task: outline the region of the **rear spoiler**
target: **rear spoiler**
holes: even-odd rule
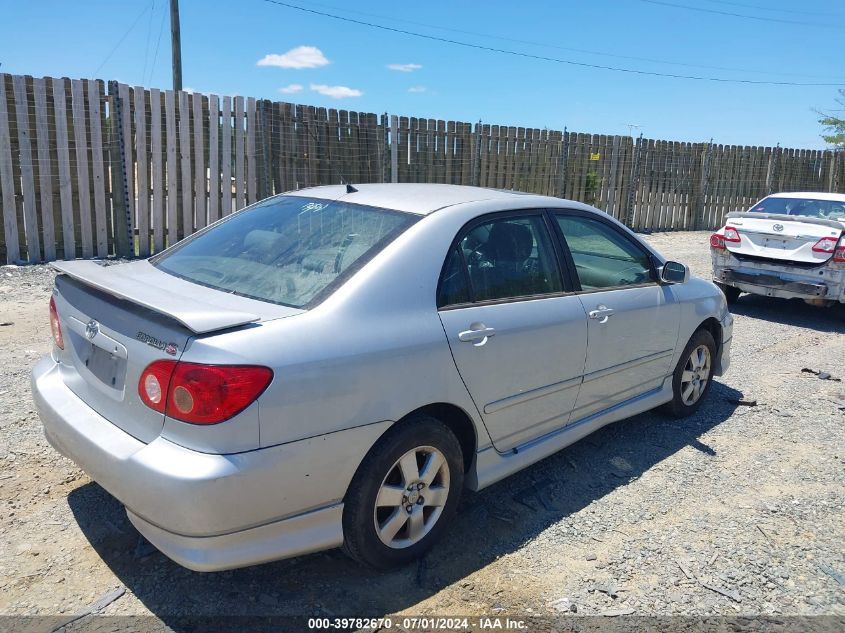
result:
[[[227,308],[207,301],[215,291],[183,280],[159,270],[145,260],[113,265],[108,262],[84,260],[52,262],[55,270],[100,291],[170,317],[197,335],[260,321],[261,316],[255,314]],[[219,292],[221,299],[228,299],[231,295]]]
[[[806,216],[768,213],[746,212],[732,212],[727,214],[726,219],[736,218],[767,219],[781,221],[798,222],[810,224],[826,226],[840,230],[845,230],[845,221],[831,220]]]

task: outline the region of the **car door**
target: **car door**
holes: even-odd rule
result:
[[[466,226],[456,237],[443,269],[438,291],[438,310],[457,368],[479,411],[496,449],[505,451],[566,424],[576,401],[585,363],[587,334],[586,316],[579,299],[564,282],[561,272],[559,253],[551,236],[550,219],[540,211],[498,214],[479,219]]]
[[[679,304],[670,286],[658,284],[651,255],[624,229],[594,213],[574,211],[555,212],[555,223],[563,244],[564,251],[579,286],[578,296],[588,317],[588,348],[583,381],[572,417],[573,422],[624,402],[661,386],[665,377],[672,372],[671,362],[677,341],[680,318]]]

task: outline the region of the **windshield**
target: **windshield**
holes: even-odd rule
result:
[[[279,304],[300,308],[319,301],[341,284],[351,273],[370,259],[419,218],[414,215],[390,210],[335,201],[293,196],[283,196],[269,199],[233,215],[216,226],[185,241],[150,261],[159,269],[193,282],[227,292]]]
[[[788,197],[768,197],[757,203],[750,211],[755,212],[789,215],[796,215],[825,219],[845,219],[845,201],[823,200],[811,198]]]

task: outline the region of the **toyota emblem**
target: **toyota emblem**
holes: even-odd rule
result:
[[[777,232],[781,232],[784,230],[784,226],[781,224],[777,223],[773,225],[773,230]]]
[[[99,332],[99,324],[96,320],[92,320],[87,323],[85,331],[86,336],[89,340],[93,340]]]

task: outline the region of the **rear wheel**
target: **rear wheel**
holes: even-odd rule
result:
[[[716,352],[716,345],[712,335],[708,331],[701,329],[694,333],[684,350],[673,374],[672,388],[673,392],[673,399],[663,407],[670,415],[680,418],[689,416],[697,411],[710,389],[712,382],[712,375]]]
[[[354,477],[346,496],[343,516],[344,550],[353,558],[371,567],[386,569],[404,564],[419,557],[433,545],[447,527],[455,512],[463,485],[463,459],[460,444],[450,429],[431,416],[420,415],[409,418],[387,432],[367,456]]]
[[[728,304],[732,304],[736,302],[739,297],[741,293],[740,289],[735,287],[720,283],[716,283],[717,287],[722,291],[726,298]]]

